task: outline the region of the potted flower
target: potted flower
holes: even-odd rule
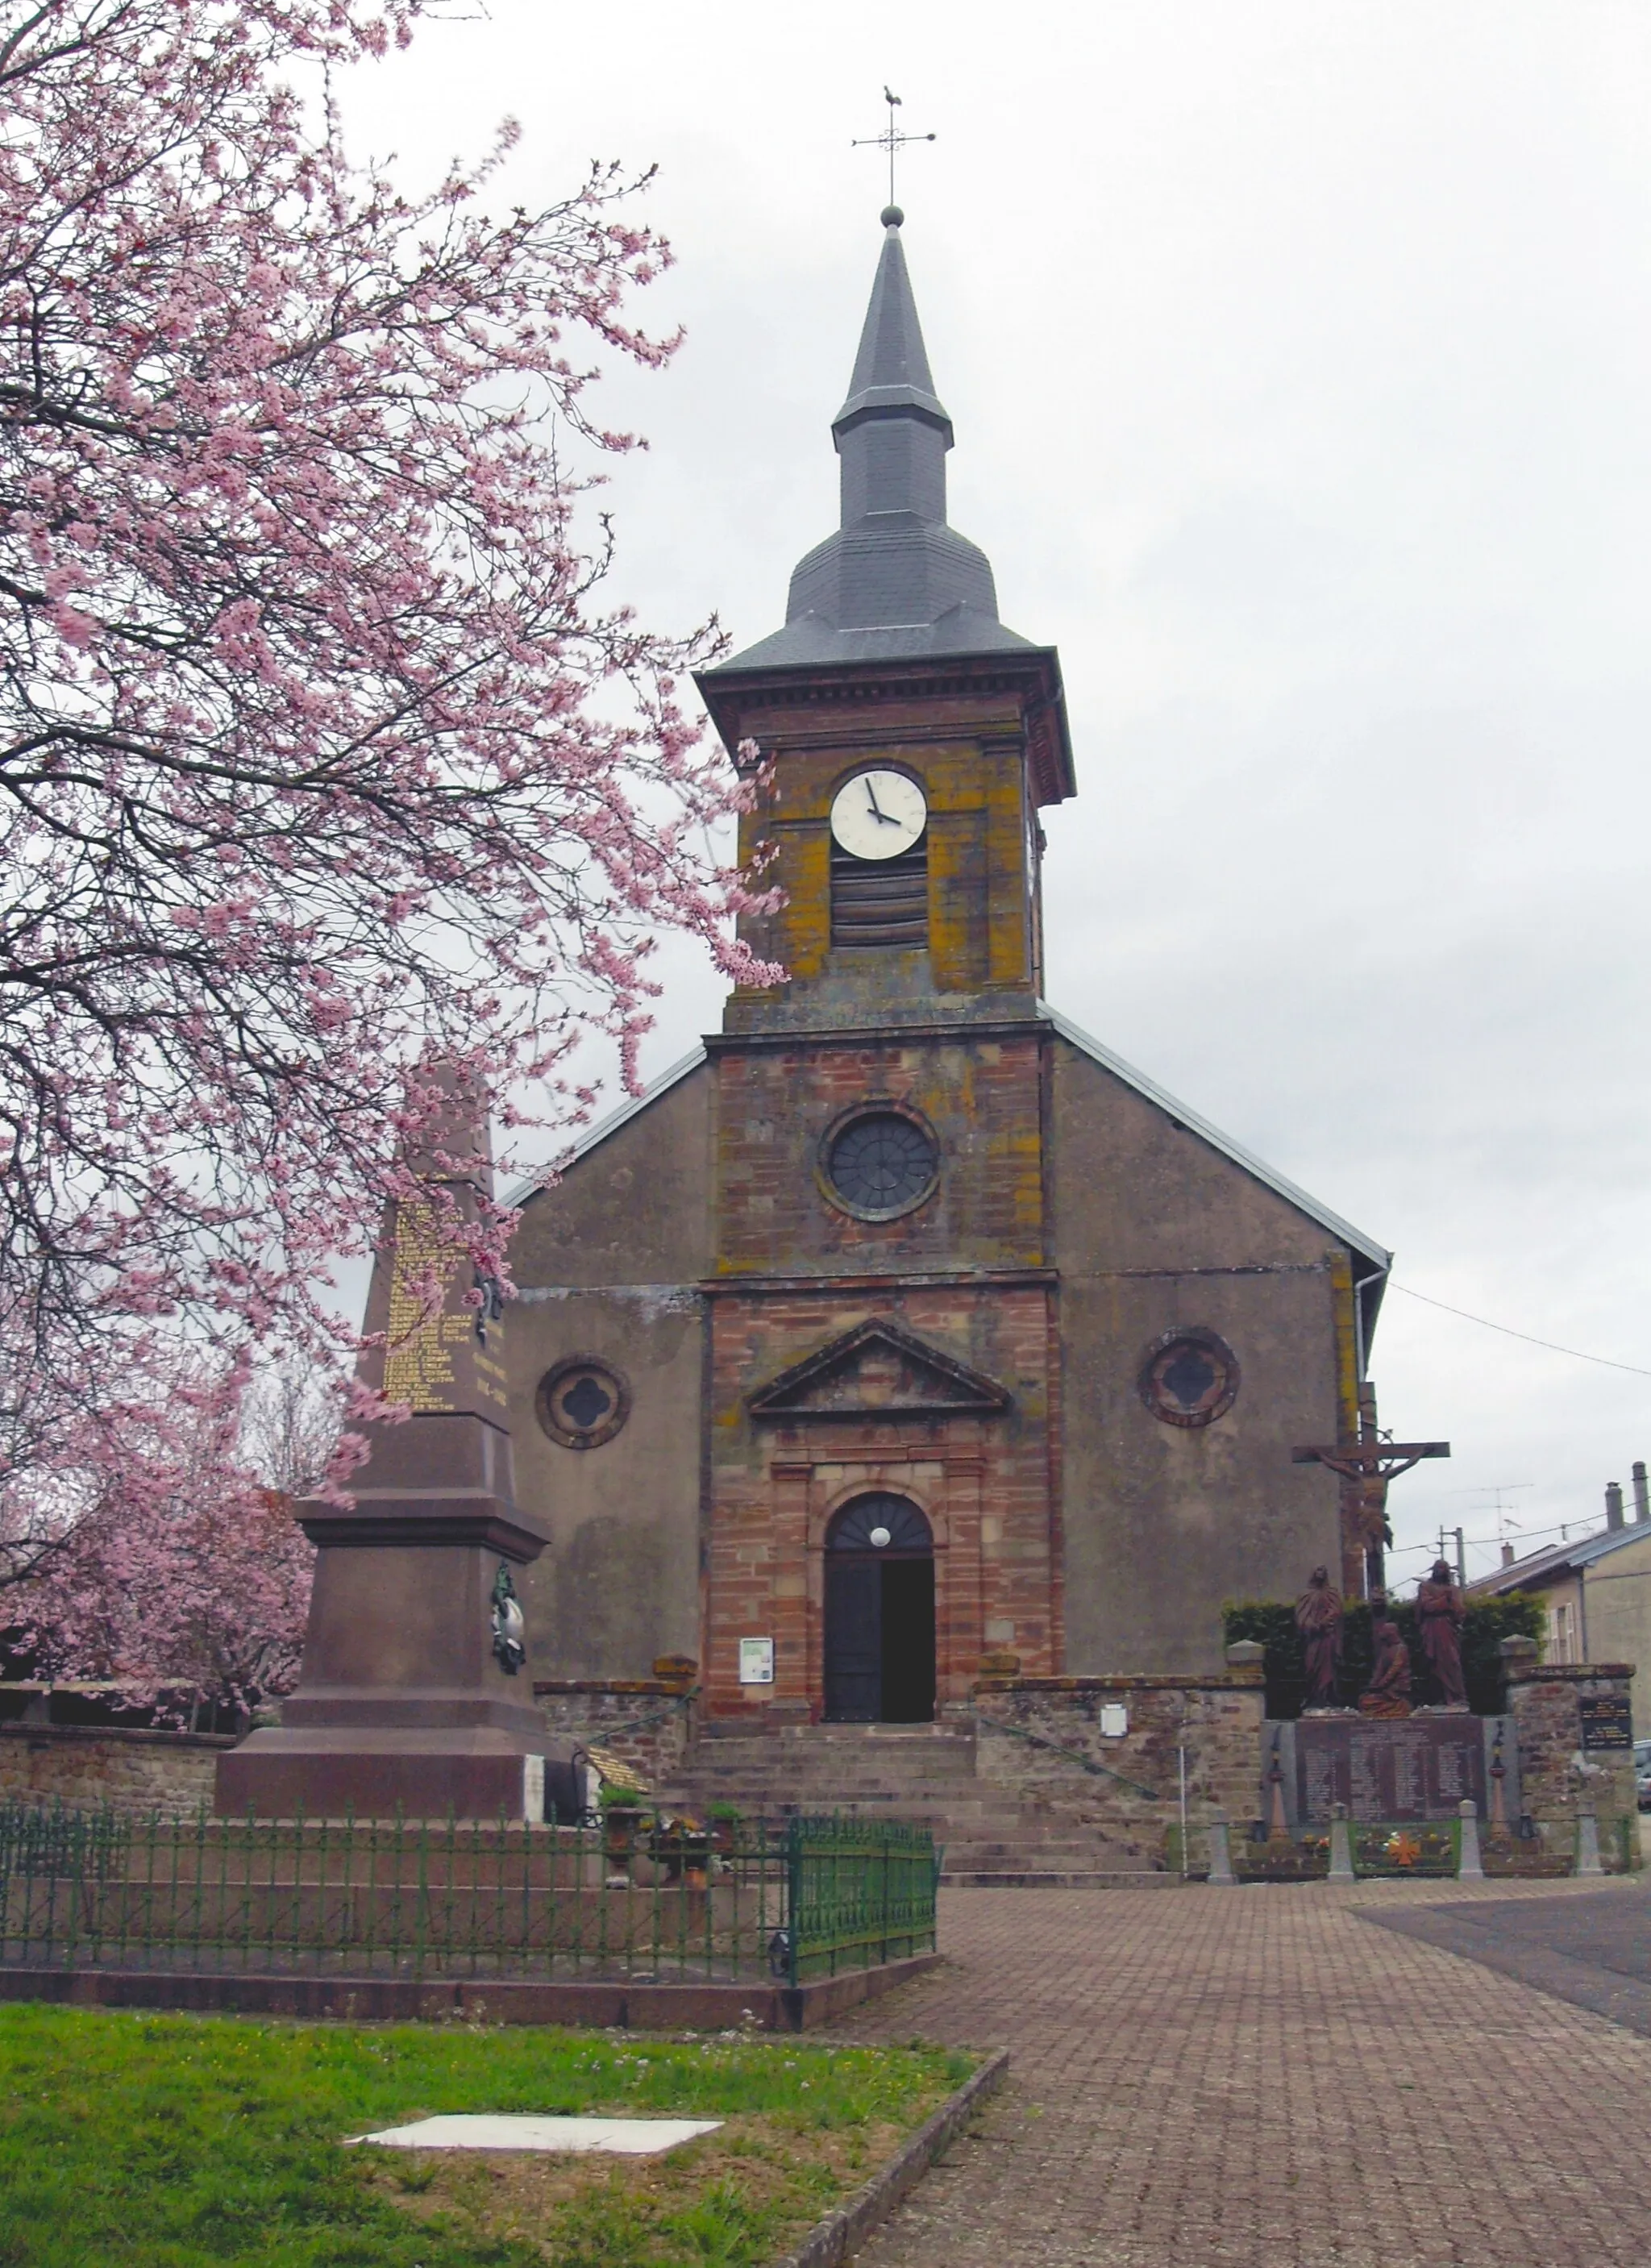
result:
[[[661,1816],[650,1839],[650,1853],[665,1865],[667,1885],[681,1881],[689,1889],[707,1888],[711,1837],[705,1825],[689,1814]]]
[[[601,1818],[604,1860],[610,1872],[627,1874],[637,1848],[638,1833],[648,1809],[635,1789],[603,1785],[599,1791],[598,1801]]]
[[[732,1854],[738,1837],[743,1816],[738,1806],[726,1800],[719,1800],[707,1806],[707,1822],[711,1850],[725,1858]]]

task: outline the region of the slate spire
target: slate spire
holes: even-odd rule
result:
[[[953,445],[952,422],[936,394],[903,250],[901,209],[891,205],[882,214],[884,239],[847,395],[830,429],[840,460],[841,526],[799,563],[792,577],[785,628],[721,666],[733,669],[1020,648],[1029,643],[999,623],[992,571],[984,553],[947,524],[945,455]]]
[[[870,417],[896,414],[935,425],[948,448],[954,440],[951,422],[935,393],[900,234],[903,216],[896,206],[884,210],[885,237],[846,399],[831,428],[840,451],[844,436]]]

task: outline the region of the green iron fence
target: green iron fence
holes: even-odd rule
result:
[[[786,1822],[788,1981],[793,1984],[902,1958],[933,1948],[940,1859],[931,1831],[897,1822],[834,1816]]]
[[[933,1948],[938,1861],[931,1835],[903,1822],[837,1816],[704,1824],[658,1811],[609,1811],[600,1822],[563,1827],[475,1822],[173,1819],[97,1808],[0,1804],[0,1966],[358,1976],[731,1980],[766,1976],[791,1985]]]

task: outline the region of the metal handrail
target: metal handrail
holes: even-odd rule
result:
[[[1062,1742],[977,1711],[977,1725],[988,1725],[995,1729],[1021,1739],[1035,1746],[1060,1755],[1093,1775],[1106,1777],[1149,1800],[1159,1800],[1159,1792],[1135,1781]]]

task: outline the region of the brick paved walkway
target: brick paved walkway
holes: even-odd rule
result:
[[[942,1893],[942,1939],[952,1962],[842,2027],[853,2038],[924,2036],[1014,2051],[1011,2088],[859,2256],[859,2268],[1638,2268],[1647,2259],[1646,2202],[1651,2192],[1651,2040],[1448,1952],[1359,1919],[1359,1909],[1485,1898],[1599,1895],[1592,1884],[1493,1886],[1476,1893],[1453,1883],[1151,1891],[956,1890]]]

